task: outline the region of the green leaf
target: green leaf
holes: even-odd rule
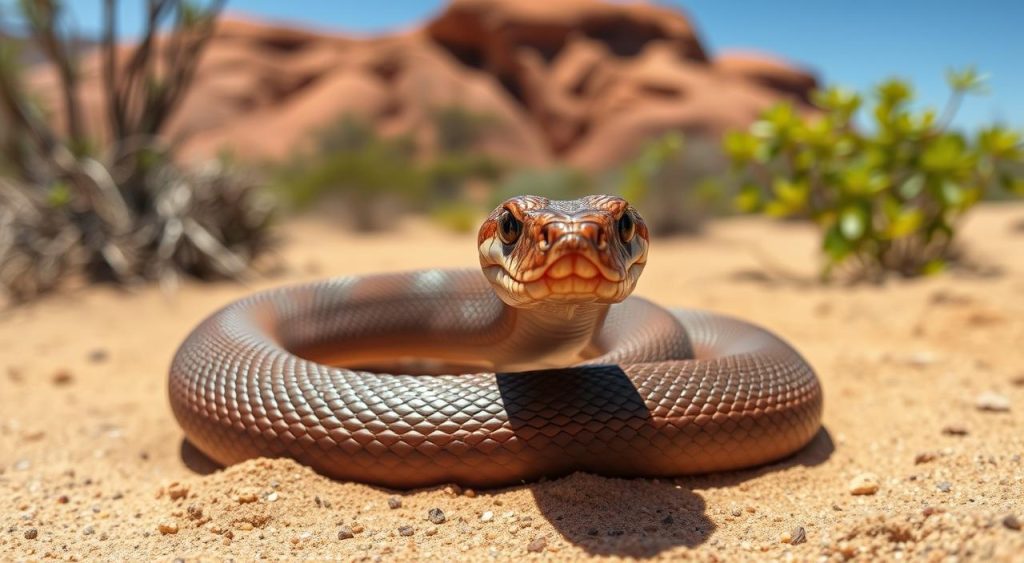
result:
[[[922,192],[925,185],[925,175],[918,173],[911,176],[899,186],[897,192],[904,200],[908,200],[912,199]]]
[[[944,180],[940,188],[940,194],[943,202],[947,205],[953,207],[958,206],[965,202],[965,196],[963,188],[955,182],[950,180]]]
[[[793,214],[792,208],[779,200],[774,200],[766,203],[763,208],[764,213],[772,217],[780,218],[789,216]]]
[[[733,200],[734,205],[739,211],[747,213],[757,211],[761,205],[761,190],[759,186],[748,184],[743,186]]]
[[[929,261],[922,266],[921,273],[927,276],[939,274],[947,269],[947,264],[945,260],[939,259],[934,259]]]
[[[752,134],[744,131],[732,131],[726,135],[723,142],[723,146],[726,153],[734,163],[745,164],[754,160],[760,140]]]
[[[866,232],[868,225],[869,217],[864,207],[857,205],[852,205],[843,209],[839,218],[839,229],[844,238],[848,240],[853,241],[860,239]]]
[[[852,251],[852,246],[848,240],[841,234],[838,225],[834,225],[826,231],[823,243],[823,249],[832,262],[838,262],[849,256]]]
[[[1011,160],[1016,160],[1024,158],[1024,147],[1022,147],[1022,138],[1020,133],[999,126],[993,126],[980,130],[977,141],[979,148],[993,157]]]
[[[952,69],[948,69],[946,73],[946,79],[948,84],[954,91],[964,93],[987,93],[987,75],[980,74],[975,67],[972,65],[960,70]]]
[[[892,219],[885,232],[886,236],[891,239],[897,239],[905,237],[916,231],[920,227],[923,222],[924,216],[920,210],[914,209],[909,209],[901,212]]]
[[[913,98],[913,89],[908,83],[900,79],[892,78],[883,82],[876,87],[875,93],[879,100],[879,104],[886,106],[891,109],[899,106]]]
[[[812,94],[812,100],[819,108],[838,115],[844,118],[848,118],[859,109],[861,102],[860,96],[856,92],[840,87],[834,86],[822,91],[817,91]]]
[[[941,174],[957,173],[962,169],[970,167],[971,163],[970,155],[967,154],[965,141],[961,136],[952,134],[944,134],[926,147],[921,157],[921,167],[926,171]]]
[[[802,211],[808,200],[810,189],[808,184],[804,181],[792,181],[777,177],[773,183],[773,192],[777,197],[779,202],[793,213]]]

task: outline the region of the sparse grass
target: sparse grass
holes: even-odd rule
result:
[[[200,170],[185,170],[174,164],[172,148],[159,142],[161,131],[191,85],[199,58],[210,36],[224,1],[215,0],[204,6],[181,0],[156,0],[147,4],[145,32],[127,56],[118,56],[116,2],[104,2],[104,28],[100,52],[105,100],[104,131],[89,131],[79,99],[78,55],[74,40],[64,35],[67,29],[59,2],[24,0],[17,4],[34,40],[59,78],[58,104],[65,126],[57,129],[23,81],[15,44],[0,35],[0,220],[0,292],[13,300],[26,300],[60,286],[64,279],[78,275],[90,280],[124,283],[155,279],[169,284],[181,273],[202,278],[245,276],[249,262],[269,246],[270,207],[251,180],[220,164]]]

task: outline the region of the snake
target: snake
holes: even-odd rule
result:
[[[521,195],[503,202],[483,222],[476,237],[481,269],[439,269],[347,276],[265,290],[231,303],[202,321],[186,338],[172,359],[168,382],[169,404],[189,443],[215,462],[226,466],[259,457],[291,458],[330,478],[401,489],[453,483],[479,487],[510,486],[581,471],[616,477],[670,477],[734,470],[768,464],[797,452],[820,431],[823,391],[814,370],[793,347],[768,330],[733,317],[700,310],[665,308],[632,294],[649,256],[650,232],[637,208],[619,196],[593,195],[569,201]],[[408,241],[408,252],[416,252],[415,240]]]

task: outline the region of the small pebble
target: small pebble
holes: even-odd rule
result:
[[[69,501],[69,497],[66,495],[60,495],[56,501],[60,504],[67,504]]]
[[[108,352],[105,349],[99,348],[91,350],[88,356],[88,360],[93,363],[101,363],[107,360],[109,356]]]
[[[955,436],[965,436],[969,433],[966,427],[962,425],[954,424],[943,427],[942,432],[944,435]]]
[[[874,495],[879,489],[880,485],[876,475],[869,473],[865,473],[856,476],[850,481],[849,488],[850,495]]]
[[[91,526],[86,526],[83,530],[83,534],[86,535],[92,535],[96,532],[95,531],[94,527],[90,525]]]
[[[529,543],[527,547],[527,551],[533,553],[539,553],[544,551],[547,546],[547,541],[546,537],[541,536],[536,538]]]
[[[664,517],[660,522],[664,525],[669,525],[673,524],[674,520],[672,515],[670,514]]]
[[[60,370],[53,375],[52,380],[52,384],[59,386],[64,386],[70,384],[73,380],[73,376],[69,371],[65,370]]]
[[[437,533],[437,529],[433,528],[429,528],[425,531],[425,535],[430,536],[436,535]]]
[[[1008,397],[994,392],[986,392],[977,396],[975,400],[975,406],[979,411],[992,412],[1006,412],[1010,410],[1011,405]]]
[[[339,529],[337,536],[339,540],[350,539],[354,537],[353,529],[349,526],[344,526]]]
[[[807,541],[805,529],[802,527],[797,527],[791,534],[791,539],[790,543],[793,545],[798,545],[806,542]]]
[[[278,493],[275,491],[266,495],[265,500],[268,502],[275,502],[277,501],[279,497]]]
[[[189,488],[176,482],[175,482],[168,486],[167,491],[168,496],[172,500],[176,500],[180,499],[187,498],[189,492]]]
[[[950,492],[951,488],[951,484],[948,482],[944,481],[943,482],[939,482],[936,486],[939,491],[946,493]]]
[[[494,516],[493,512],[489,511],[486,511],[481,515],[480,520],[482,522],[488,522],[492,520]]]
[[[915,464],[921,464],[930,462],[935,460],[939,456],[933,452],[924,452],[916,455],[914,460]]]
[[[413,526],[406,525],[398,528],[399,535],[407,537],[414,535],[414,530]]]
[[[364,531],[364,527],[362,525],[358,524],[354,524],[351,528],[354,533],[357,534],[361,533]]]
[[[24,537],[31,540],[38,538],[38,530],[35,528],[28,528],[24,533]],[[1008,521],[1004,518],[1004,525]],[[1019,523],[1017,528],[1019,530]],[[1012,518],[1011,516],[1006,518]]]
[[[397,509],[402,507],[402,501],[400,497],[394,496],[390,496],[387,500],[388,505],[390,509]]]
[[[475,498],[477,496],[476,492],[472,489],[465,489],[464,493],[464,496],[471,498]]]
[[[907,363],[917,367],[925,367],[934,364],[938,359],[937,355],[930,351],[917,351],[907,357]]]
[[[444,513],[441,509],[437,508],[433,508],[428,511],[428,520],[434,524],[441,524],[446,521],[446,517]]]
[[[237,500],[239,504],[246,504],[256,502],[257,498],[257,495],[253,493],[248,493],[237,496]]]
[[[176,522],[163,522],[158,525],[158,530],[162,535],[175,534],[178,532],[179,528]]]
[[[1008,529],[1018,531],[1022,530],[1022,525],[1020,520],[1018,519],[1016,515],[1011,514],[1006,516],[1002,519],[1002,524]],[[27,531],[26,536],[27,538]]]

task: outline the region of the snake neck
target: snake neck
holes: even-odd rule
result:
[[[528,308],[505,307],[502,322],[510,323],[513,328],[502,349],[509,351],[507,359],[502,357],[495,367],[501,370],[514,371],[568,366],[595,355],[593,348],[596,337],[603,325],[610,305],[597,303],[575,304],[545,303]]]

